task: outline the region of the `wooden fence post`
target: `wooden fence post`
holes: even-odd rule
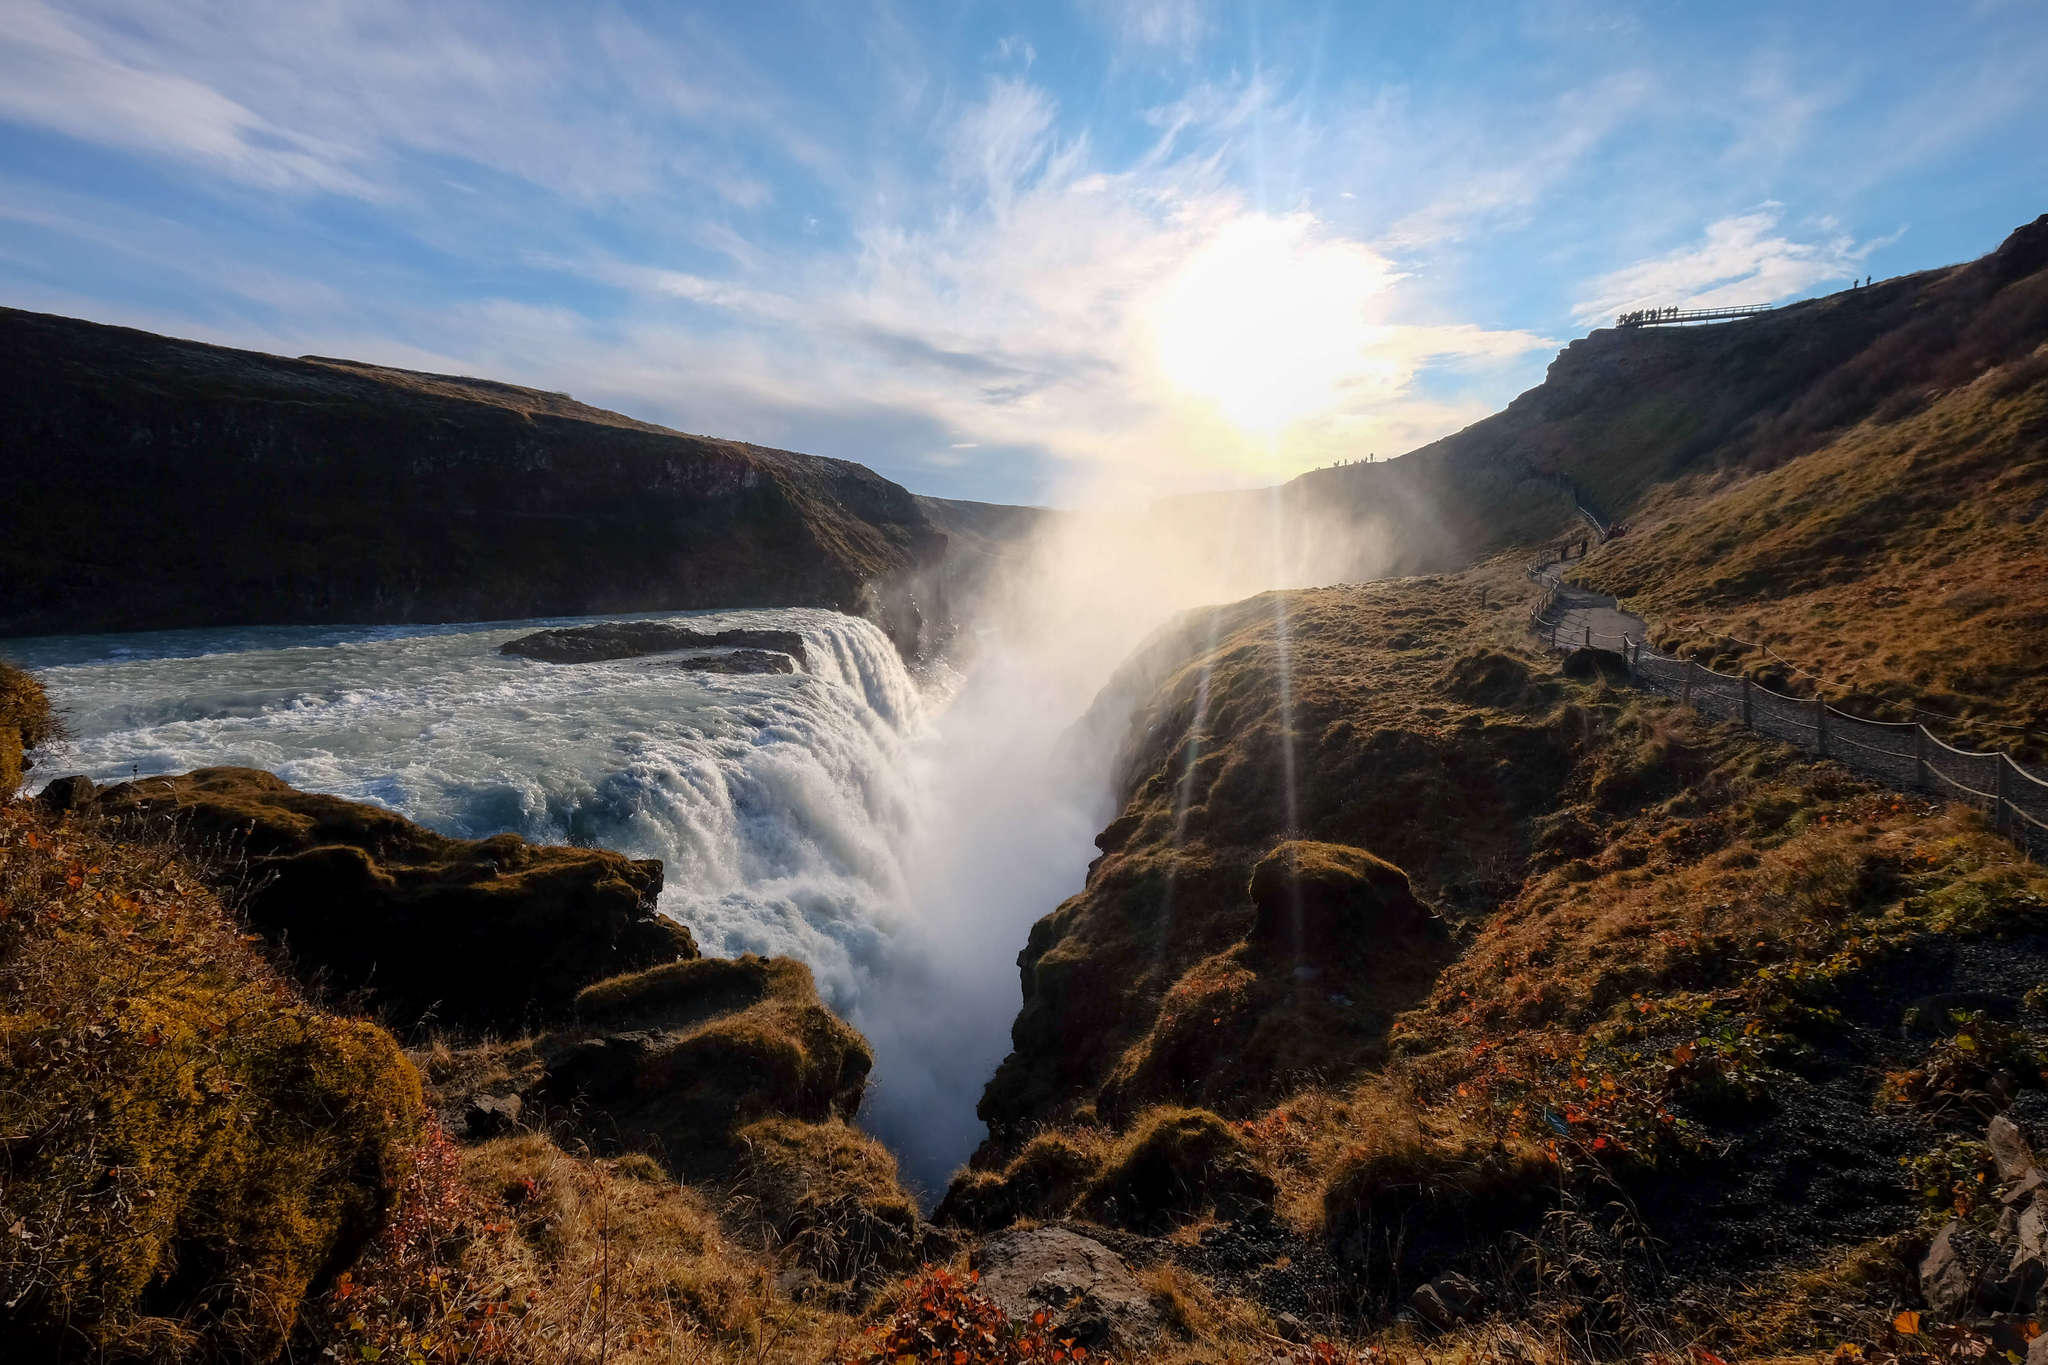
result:
[[[1692,705],[1692,696],[1694,676],[1699,667],[1695,659],[1688,659],[1682,687],[1682,704],[1688,706]]]
[[[1823,697],[1817,695],[1814,702],[1818,744],[1818,751],[1823,757],[1828,754],[1827,706]]]
[[[1589,622],[1585,629],[1584,638],[1584,645],[1589,649],[1592,645],[1592,639],[1593,633]]]
[[[1997,779],[1995,785],[1995,829],[2001,833],[2010,833],[2015,822],[2010,818],[2011,792],[2010,776],[2011,760],[2001,753],[1997,766]]]
[[[1924,789],[1928,786],[1928,769],[1926,744],[1928,733],[1923,725],[1916,723],[1914,727],[1915,733],[1915,759],[1916,769],[1915,776],[1916,784]]]
[[[1746,728],[1753,728],[1753,710],[1751,682],[1746,675],[1742,679],[1741,708],[1742,722]]]

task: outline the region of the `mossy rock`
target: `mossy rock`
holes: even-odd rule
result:
[[[934,1215],[937,1221],[984,1232],[1007,1226],[1021,1218],[1050,1219],[1069,1213],[1091,1184],[1102,1166],[1101,1158],[1075,1139],[1057,1131],[1035,1135],[1003,1170],[964,1170],[955,1177]]]
[[[1489,647],[1480,647],[1463,653],[1447,667],[1436,681],[1439,689],[1450,696],[1474,705],[1501,708],[1515,706],[1537,695],[1534,677],[1524,660]]]
[[[511,833],[473,841],[446,838],[380,807],[297,790],[267,771],[212,768],[101,789],[87,808],[103,816],[167,828],[184,840],[245,851],[255,880],[246,910],[252,926],[286,949],[303,973],[340,992],[365,992],[388,1023],[407,1028],[427,1019],[463,1030],[507,1029],[564,1016],[580,988],[617,973],[697,955],[689,930],[657,911],[662,864],[598,849],[533,845]]]
[[[37,806],[0,811],[10,836],[39,833],[40,844],[0,838],[0,880],[12,900],[38,908],[0,932],[0,1133],[34,1133],[35,1141],[9,1144],[0,1220],[33,1257],[0,1256],[0,1338],[24,1358],[271,1359],[285,1347],[305,1297],[354,1258],[383,1225],[424,1132],[421,1082],[390,1034],[369,1022],[338,1017],[304,1002],[242,941],[237,924],[163,848],[134,849],[72,826],[57,833]],[[44,852],[60,838],[74,864],[53,863]]]
[[[26,671],[0,660],[0,799],[6,799],[22,786],[27,768],[25,751],[58,736],[61,729],[41,685]]]
[[[1204,1110],[1164,1109],[1145,1114],[1088,1191],[1084,1203],[1091,1212],[1105,1222],[1143,1232],[1160,1232],[1180,1221],[1211,1211],[1233,1220],[1269,1211],[1278,1191],[1273,1179],[1261,1168],[1234,1129],[1216,1114]]]
[[[1307,958],[1334,951],[1350,951],[1388,936],[1443,936],[1443,923],[1414,896],[1405,872],[1365,850],[1353,846],[1294,839],[1278,845],[1254,866],[1248,890],[1257,911],[1249,939],[1254,943]]]
[[[752,956],[669,964],[594,984],[577,997],[578,1023],[542,1037],[535,1046],[545,1065],[540,1097],[566,1111],[599,1142],[652,1152],[681,1173],[722,1170],[736,1157],[737,1130],[760,1119],[781,1117],[813,1122],[851,1118],[858,1108],[873,1058],[866,1040],[819,1001],[809,968],[793,960]]]
[[[1626,658],[1618,652],[1597,647],[1580,646],[1569,651],[1563,658],[1560,669],[1564,676],[1582,682],[1597,682],[1624,683],[1630,680],[1632,674]]]
[[[1332,1254],[1369,1294],[1397,1301],[1411,1288],[1540,1216],[1555,1192],[1555,1169],[1534,1151],[1475,1139],[1447,1139],[1411,1132],[1378,1135],[1375,1145],[1352,1156],[1331,1175],[1323,1196],[1326,1237]]]

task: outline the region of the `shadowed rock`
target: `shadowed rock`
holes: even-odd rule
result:
[[[110,786],[86,797],[75,784],[63,784],[64,798],[99,816],[161,824],[185,843],[247,857],[251,878],[245,911],[253,927],[284,948],[301,971],[343,991],[365,991],[384,1018],[403,1028],[429,1017],[464,1028],[497,1028],[564,1013],[582,986],[622,972],[697,955],[689,930],[655,910],[663,879],[661,863],[596,849],[534,845],[511,833],[474,841],[446,838],[379,807],[297,790],[267,771],[209,767],[188,774]]]
[[[705,632],[666,622],[607,622],[588,626],[547,629],[502,644],[498,652],[553,663],[586,663],[667,653],[688,649],[734,648],[786,654],[807,670],[808,662],[803,637],[795,631],[740,629]]]
[[[675,661],[667,666],[686,671],[731,675],[789,674],[797,671],[797,662],[785,653],[753,649],[740,649],[727,654],[694,656]]]

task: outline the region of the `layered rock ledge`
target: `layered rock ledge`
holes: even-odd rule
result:
[[[405,1029],[429,1020],[466,1029],[500,1029],[567,1015],[579,989],[610,976],[698,956],[690,931],[654,908],[664,879],[661,863],[598,849],[534,845],[511,833],[470,841],[441,836],[382,808],[296,789],[267,771],[224,767],[97,788],[84,778],[61,779],[45,791],[44,804],[165,830],[218,863],[246,859],[244,910],[252,926],[291,956],[302,975],[320,977],[331,991],[363,994],[386,1021]]]

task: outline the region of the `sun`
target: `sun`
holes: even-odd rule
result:
[[[1323,234],[1313,216],[1246,214],[1232,220],[1195,251],[1161,291],[1150,309],[1150,327],[1158,370],[1174,388],[1196,402],[1209,404],[1246,434],[1271,440],[1292,425],[1337,410],[1350,386],[1375,377],[1386,363],[1373,357],[1373,339],[1385,330],[1372,317],[1374,301],[1397,278],[1387,262],[1362,244]]]

